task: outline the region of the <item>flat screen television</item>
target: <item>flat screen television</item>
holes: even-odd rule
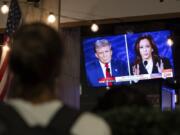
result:
[[[129,32],[125,34],[119,34],[107,36],[103,36],[83,38],[82,42],[83,50],[82,50],[84,58],[85,77],[87,86],[94,88],[100,88],[112,86],[129,85],[141,82],[142,80],[161,79],[173,78],[174,74],[174,63],[172,46],[173,42],[172,38],[173,31],[164,29],[166,30],[139,32],[137,33]],[[98,46],[97,44],[111,44],[107,47],[106,45],[102,46]],[[109,62],[108,67],[103,65]]]

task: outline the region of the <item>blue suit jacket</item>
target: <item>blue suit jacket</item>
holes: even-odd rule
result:
[[[104,78],[103,72],[101,67],[99,61],[93,61],[95,62],[88,63],[86,66],[86,73],[88,82],[91,86],[96,87],[106,86],[106,83],[100,83],[97,81],[101,78]],[[127,70],[126,65],[128,65],[121,62],[111,61],[111,69],[112,75],[113,77],[120,76],[128,75],[128,74]],[[115,85],[121,84],[119,83],[112,83]]]

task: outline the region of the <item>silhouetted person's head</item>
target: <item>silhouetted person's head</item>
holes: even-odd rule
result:
[[[23,98],[29,100],[34,99],[38,97],[43,93],[45,92],[52,93],[54,92],[54,84],[59,74],[60,65],[63,49],[59,34],[52,28],[44,24],[40,23],[31,23],[33,24],[28,24],[20,27],[14,36],[10,53],[10,59],[9,63],[10,69],[14,75],[15,83],[15,96]]]
[[[126,107],[134,107],[132,106],[139,107],[150,107],[150,105],[147,99],[146,98],[145,94],[143,93],[139,90],[132,86],[122,86],[118,87],[114,87],[107,91],[103,97],[99,99],[99,101],[96,107],[95,106],[95,111],[104,111],[113,109],[117,108]]]

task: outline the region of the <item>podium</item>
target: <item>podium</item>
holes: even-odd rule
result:
[[[163,78],[161,79],[172,78],[173,76],[173,74],[172,69],[166,69],[162,71],[162,73],[145,74],[135,75],[131,75],[123,76],[113,77],[101,78],[97,81],[100,83],[116,82],[129,82],[127,81],[131,82],[134,81],[132,82],[137,82],[141,80],[147,80],[154,79],[158,79]]]

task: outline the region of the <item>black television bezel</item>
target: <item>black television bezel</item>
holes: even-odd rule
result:
[[[172,19],[150,20],[142,21],[127,22],[123,22],[108,24],[100,24],[99,27],[99,31],[95,33],[90,30],[90,26],[82,26],[81,29],[81,55],[80,53],[81,61],[80,80],[82,92],[82,95],[87,95],[91,94],[95,96],[104,95],[102,94],[106,92],[106,87],[100,87],[98,88],[89,86],[86,79],[85,66],[85,62],[83,52],[83,47],[82,42],[83,44],[83,39],[93,37],[99,37],[116,35],[120,34],[124,34],[130,31],[133,31],[134,33],[138,33],[150,31],[154,31],[169,30],[173,32],[174,45],[172,46],[174,65],[174,73],[173,81],[168,81],[163,84],[167,85],[169,87],[177,89],[177,85],[175,85],[180,83],[180,72],[178,69],[180,66],[180,64],[178,64],[178,49],[180,52],[180,47],[178,47],[178,43],[180,43],[180,18],[174,18]],[[152,82],[158,80],[147,80]],[[159,90],[162,87],[157,86]],[[174,79],[176,82],[176,84],[174,84]],[[157,79],[160,81],[161,83],[161,79]]]

